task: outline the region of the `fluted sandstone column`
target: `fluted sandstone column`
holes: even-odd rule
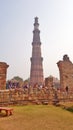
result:
[[[36,16],[35,20],[33,34],[32,50],[31,64],[30,77],[30,83],[33,87],[35,84],[42,85],[43,85],[44,81],[43,71],[43,67],[42,63],[43,59],[41,56],[41,46],[40,37],[40,33],[38,19]]]

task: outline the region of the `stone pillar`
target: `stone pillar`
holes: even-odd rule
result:
[[[68,56],[66,55],[64,55],[63,58],[63,60],[58,62],[57,64],[59,69],[60,75],[60,85],[62,90],[65,90],[67,85],[70,91],[71,89],[73,92],[73,63],[70,61]]]
[[[53,78],[54,77],[50,76],[46,78],[45,79],[45,86],[46,86],[50,89],[52,89],[53,85]]]
[[[10,66],[8,65],[4,62],[0,62],[0,90],[5,89],[6,89],[6,80],[7,68]]]

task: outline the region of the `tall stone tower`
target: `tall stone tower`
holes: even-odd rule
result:
[[[35,84],[42,85],[43,85],[44,81],[43,71],[43,67],[42,63],[43,59],[41,56],[41,46],[40,37],[40,33],[38,19],[36,16],[35,19],[34,26],[33,35],[32,50],[32,57],[29,59],[31,59],[31,63],[30,78],[30,83],[33,87]]]

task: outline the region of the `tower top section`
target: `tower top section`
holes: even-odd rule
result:
[[[39,28],[38,17],[33,18],[35,19],[34,24],[33,36],[33,40],[32,44],[41,44],[40,39],[40,32]]]
[[[35,17],[35,23],[38,23],[38,17]]]
[[[34,30],[39,29],[38,17],[35,17],[34,26]]]

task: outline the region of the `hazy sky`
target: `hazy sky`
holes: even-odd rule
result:
[[[10,79],[14,77],[15,76],[19,76],[23,78],[24,80],[28,78],[30,75],[30,67],[31,63],[30,62],[30,58],[32,55],[32,46],[33,32],[32,34],[33,29],[34,17],[38,16],[40,27],[39,25],[40,32],[41,30],[40,36],[42,44],[41,46],[42,56],[44,59],[43,61],[44,77],[49,77],[47,76],[52,75],[59,78],[59,70],[56,63],[60,60],[62,60],[64,54],[68,54],[69,57],[72,62],[73,62],[73,0],[0,0],[0,62],[6,62],[9,66],[9,68],[7,70],[7,79]]]

